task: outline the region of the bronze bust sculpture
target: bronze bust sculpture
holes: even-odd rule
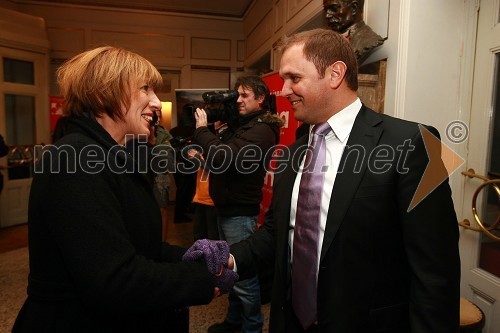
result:
[[[342,34],[349,39],[350,43],[353,48],[357,58],[358,66],[361,66],[368,57],[376,48],[384,43],[384,39],[372,30],[363,20],[362,15],[364,0],[323,0],[323,5],[328,25],[332,30]]]

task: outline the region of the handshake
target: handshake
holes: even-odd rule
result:
[[[216,289],[215,296],[226,293],[232,288],[234,284],[239,278],[238,274],[228,267],[229,259],[229,246],[226,241],[220,241],[204,239],[200,240],[197,240],[185,253],[182,258],[183,261],[195,261],[204,259],[207,265],[208,270],[213,276]]]

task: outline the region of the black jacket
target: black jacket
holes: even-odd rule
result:
[[[205,264],[201,262],[180,262],[184,249],[161,242],[161,221],[160,210],[154,198],[151,185],[145,173],[139,172],[138,159],[118,145],[97,122],[84,118],[76,118],[72,121],[72,132],[67,134],[43,155],[43,163],[36,164],[29,202],[29,240],[30,272],[28,284],[28,297],[16,321],[13,332],[171,332],[177,321],[175,308],[190,305],[209,303],[213,297],[214,285]]]
[[[262,111],[250,115],[244,118],[240,117],[240,125],[234,129],[228,128],[218,137],[206,127],[201,127],[195,130],[193,137],[195,143],[201,146],[206,160],[206,166],[211,172],[209,190],[219,216],[251,216],[258,215],[260,211],[260,203],[262,199],[262,188],[266,171],[275,146],[279,141],[279,129],[283,124],[283,120],[270,112]]]

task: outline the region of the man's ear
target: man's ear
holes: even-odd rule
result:
[[[360,10],[358,1],[352,1],[350,5],[351,7],[351,11],[353,16],[358,16],[360,14]]]
[[[336,89],[341,85],[344,80],[345,75],[346,73],[347,67],[345,63],[341,61],[337,61],[331,65],[330,68],[330,84],[332,88]]]
[[[265,97],[266,96],[262,95],[261,96],[256,99],[256,100],[261,107],[263,102],[264,102]]]

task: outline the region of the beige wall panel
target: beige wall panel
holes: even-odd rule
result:
[[[192,15],[186,15],[157,11],[141,11],[129,10],[118,8],[106,8],[101,10],[97,7],[73,6],[63,6],[46,2],[38,4],[34,2],[24,1],[19,7],[20,11],[33,15],[45,18],[49,26],[64,26],[55,22],[71,22],[72,26],[83,25],[95,28],[105,26],[117,26],[124,27],[131,31],[142,31],[147,30],[151,32],[164,33],[165,29],[180,31],[193,31],[198,27],[208,35],[219,36],[223,33],[225,37],[231,35],[241,39],[243,22],[233,18],[226,19],[218,17],[213,18],[208,16]]]
[[[2,8],[0,8],[0,29],[2,32],[9,31],[13,31],[20,35],[25,35],[33,37],[31,38],[41,39],[45,40],[47,38],[45,30],[46,26],[45,21],[43,18],[25,14],[18,12]]]
[[[319,15],[322,22],[323,20],[323,0],[277,0],[272,2],[274,8],[271,13],[273,18],[272,27],[272,35],[271,39],[267,34],[260,37],[256,31],[262,31],[261,22],[252,32],[247,34],[245,66],[250,66],[266,55],[272,48],[274,43],[278,41],[283,35],[291,34],[299,29]],[[257,0],[256,7],[262,2],[269,2],[269,0]],[[246,21],[244,22],[245,32],[246,32],[247,25]],[[260,17],[265,17],[262,12]],[[284,21],[281,24],[280,20]],[[272,61],[273,65],[276,62]],[[278,68],[272,68],[275,70]]]
[[[254,30],[247,38],[246,43],[246,53],[247,57],[250,55],[264,43],[272,37],[274,29],[274,24],[273,19],[274,17],[272,12],[269,12],[259,25]]]
[[[244,61],[245,59],[245,41],[243,40],[238,40],[237,43],[237,61]]]
[[[47,36],[45,20],[43,18],[29,15],[3,8],[0,7],[0,45],[18,49],[23,49],[33,51],[37,51],[45,53],[49,46],[49,41]]]
[[[286,0],[287,2],[287,14],[286,19],[287,17],[287,22],[292,19],[295,15],[299,13],[305,6],[309,4],[312,0]]]
[[[51,52],[67,53],[70,57],[85,50],[86,49],[85,36],[85,29],[52,27],[48,27],[48,36],[51,43]]]
[[[202,16],[198,15],[193,16],[175,13],[153,12],[147,12],[109,8],[101,10],[79,6],[60,6],[48,4],[39,5],[30,3],[21,5],[19,9],[26,13],[43,17],[49,27],[69,27],[83,29],[85,33],[85,48],[88,49],[97,43],[119,45],[133,50],[144,56],[159,68],[167,68],[178,69],[182,70],[181,81],[182,88],[189,88],[190,82],[189,65],[213,66],[237,68],[243,66],[243,60],[236,60],[238,51],[236,41],[245,39],[243,32],[243,23],[241,19]],[[225,59],[192,59],[191,54],[191,36],[199,38],[208,38],[223,39],[231,41],[229,57],[225,54],[214,57]],[[68,58],[69,54],[52,50],[51,58],[60,59]]]
[[[231,60],[231,40],[225,39],[203,38],[199,38],[193,37],[191,40],[191,58],[194,59],[226,60]]]
[[[160,34],[125,32],[95,30],[91,32],[91,42],[92,46],[112,45],[117,45],[139,53],[149,59],[162,58],[184,58],[184,37],[180,36]]]
[[[278,32],[283,26],[284,22],[284,6],[285,0],[279,0],[276,4],[274,8],[274,32]]]
[[[267,15],[267,13],[271,11],[273,7],[273,2],[268,0],[264,1],[256,1],[255,5],[250,9],[244,20],[244,35],[248,35],[259,25],[263,17]]]
[[[228,88],[230,79],[230,73],[228,72],[207,70],[191,70],[191,87],[194,89],[204,89],[202,88],[213,89]]]

